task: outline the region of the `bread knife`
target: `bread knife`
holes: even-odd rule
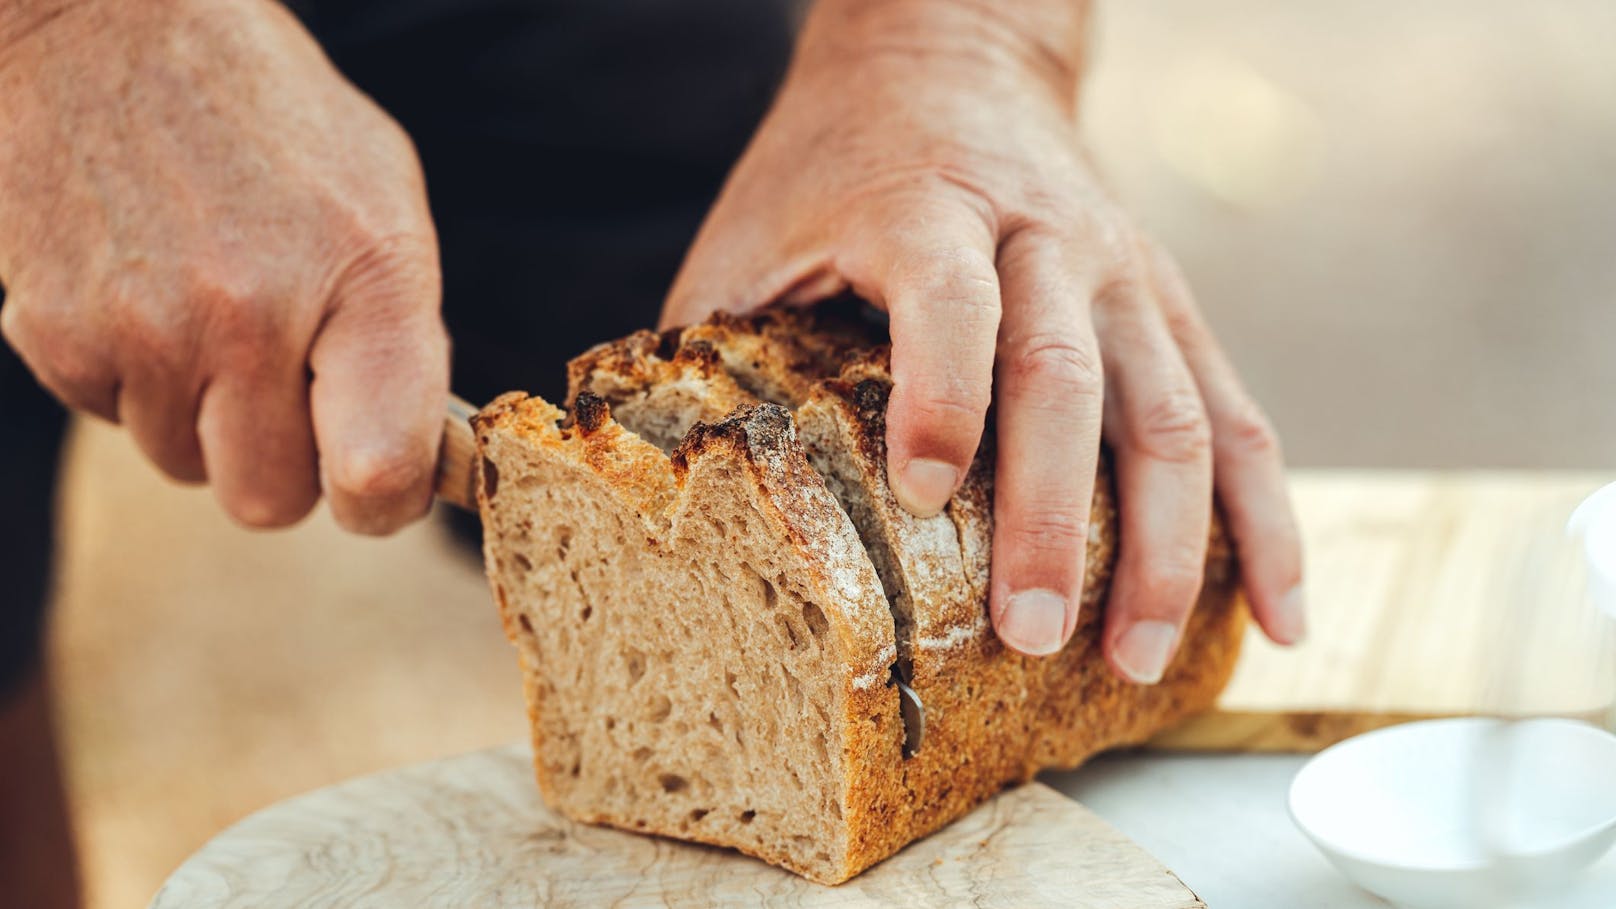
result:
[[[435,495],[443,501],[474,513],[479,510],[475,490],[475,463],[477,455],[475,437],[470,421],[479,409],[459,397],[451,394],[448,400],[434,486]]]
[[[470,421],[479,409],[460,397],[451,395],[447,404],[435,483],[436,497],[475,514],[478,508],[475,486],[477,453],[475,437]],[[903,751],[906,758],[918,752],[924,738],[926,726],[925,708],[917,693],[894,671],[892,681],[898,687],[900,712],[905,732]]]

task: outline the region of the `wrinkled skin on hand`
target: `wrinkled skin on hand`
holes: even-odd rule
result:
[[[125,425],[148,458],[176,480],[211,483],[227,512],[250,526],[281,526],[302,518],[324,490],[340,523],[362,532],[387,532],[426,512],[448,382],[448,346],[439,315],[440,277],[422,175],[410,141],[392,120],[339,75],[293,16],[269,0],[226,3],[81,1],[52,12],[24,2],[0,30],[0,187],[0,279],[7,289],[0,330],[42,383],[66,403]]]
[[[1138,682],[1155,682],[1176,647],[1202,581],[1214,482],[1237,544],[1255,616],[1271,638],[1286,644],[1302,637],[1301,560],[1277,440],[1214,340],[1173,260],[1136,227],[1098,182],[1082,148],[1075,112],[1079,47],[1066,59],[983,4],[900,3],[849,5],[827,1],[811,16],[783,90],[707,219],[666,302],[664,324],[685,324],[716,310],[742,311],[771,302],[819,300],[849,289],[890,313],[894,385],[888,412],[889,481],[901,504],[922,516],[942,509],[978,447],[990,399],[996,402],[997,464],[991,617],[1005,643],[1031,655],[1055,653],[1075,630],[1093,480],[1102,436],[1114,450],[1122,513],[1121,553],[1108,608],[1104,647],[1116,672]]]

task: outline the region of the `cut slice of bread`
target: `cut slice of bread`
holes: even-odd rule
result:
[[[488,571],[507,631],[522,656],[540,786],[549,802],[573,818],[737,848],[818,881],[838,883],[1043,767],[1068,767],[1107,747],[1136,742],[1211,703],[1232,670],[1244,621],[1230,547],[1216,528],[1209,549],[1207,580],[1180,654],[1158,686],[1133,686],[1110,673],[1099,653],[1100,612],[1114,559],[1117,525],[1110,480],[1103,467],[1093,504],[1083,612],[1072,642],[1057,656],[1034,660],[1004,649],[988,626],[986,611],[991,533],[991,434],[961,490],[942,515],[920,519],[900,509],[886,485],[883,417],[890,381],[882,332],[849,312],[825,307],[725,318],[662,335],[645,332],[591,350],[569,365],[569,413],[520,394],[503,396],[476,417]],[[927,715],[923,741],[906,743],[896,682],[916,691]]]

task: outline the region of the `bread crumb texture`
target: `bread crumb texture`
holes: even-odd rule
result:
[[[963,486],[942,515],[920,519],[899,508],[885,482],[884,410],[891,387],[886,330],[855,303],[772,309],[744,318],[721,315],[683,330],[639,333],[592,349],[570,363],[566,409],[517,392],[499,397],[475,417],[487,572],[505,631],[520,655],[540,789],[548,803],[577,820],[731,847],[824,883],[839,883],[1045,767],[1072,767],[1102,749],[1134,743],[1210,705],[1232,671],[1245,621],[1230,544],[1215,521],[1203,589],[1180,654],[1158,686],[1135,686],[1112,675],[1099,653],[1100,614],[1115,558],[1118,530],[1113,487],[1103,458],[1093,503],[1082,614],[1073,640],[1054,658],[1029,659],[1000,646],[987,620],[993,443],[989,433]],[[923,747],[905,757],[898,679],[914,688],[926,708]]]

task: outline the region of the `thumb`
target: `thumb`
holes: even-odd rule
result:
[[[334,293],[332,307],[311,348],[311,409],[320,462],[321,483],[337,522],[346,529],[365,534],[388,534],[424,515],[429,506],[449,379],[449,344],[440,316],[441,282],[435,248],[430,244],[399,244],[362,260],[345,272]]]

